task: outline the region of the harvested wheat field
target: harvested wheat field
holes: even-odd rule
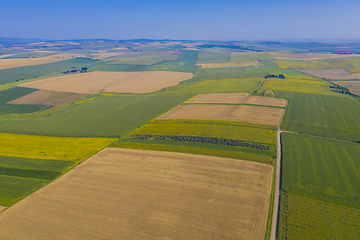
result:
[[[320,70],[300,69],[295,69],[298,71],[321,78],[334,79],[345,79],[343,80],[352,79],[360,79],[360,74],[353,74],[349,73],[346,69],[334,69]]]
[[[13,68],[18,67],[29,66],[34,65],[38,65],[55,62],[64,60],[65,59],[58,58],[51,56],[48,57],[36,58],[15,59],[0,59],[0,70],[5,69]]]
[[[200,65],[203,68],[226,68],[239,67],[256,66],[261,66],[263,67],[264,65],[258,61],[251,61],[247,62],[237,62],[219,63],[201,63],[196,65]]]
[[[264,107],[243,105],[221,105],[199,104],[192,105],[180,105],[166,113],[156,119],[195,119],[218,120],[237,121],[244,122],[248,122],[262,124],[274,125],[278,125],[280,121],[285,109],[279,108]]]
[[[286,105],[286,100],[277,98],[262,97],[256,96],[251,96],[250,97],[248,93],[217,93],[213,94],[205,94],[199,95],[185,102],[186,103],[221,103],[244,104],[248,104],[263,105],[272,106],[285,107]]]
[[[333,82],[335,83],[342,86],[347,88],[353,93],[357,95],[360,95],[360,81],[337,81]]]
[[[5,239],[151,239],[264,239],[271,188],[272,169],[270,165],[246,161],[215,157],[178,153],[112,148],[106,148],[53,182],[4,211],[0,213],[0,235]]]
[[[70,92],[74,93],[91,94],[103,91],[107,92],[130,93],[146,93],[158,91],[164,88],[176,85],[180,82],[188,79],[192,77],[192,73],[188,73],[165,71],[130,72],[110,72],[100,71],[98,72],[94,72],[75,74],[39,80],[21,84],[18,86],[54,91]]]
[[[70,93],[62,92],[58,92],[42,90],[38,90],[29,94],[9,102],[7,103],[10,104],[32,104],[37,105],[37,104],[41,105],[60,106],[78,100],[88,95],[86,94]]]
[[[6,208],[7,207],[5,207],[1,205],[0,206],[0,212]]]

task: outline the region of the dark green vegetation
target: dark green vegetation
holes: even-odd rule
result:
[[[303,196],[334,203],[350,207],[360,208],[360,163],[359,159],[360,153],[360,144],[310,136],[306,136],[299,134],[281,133],[283,150],[282,173],[282,183],[281,187],[284,192]]]
[[[195,64],[197,60],[198,51],[184,51],[174,60],[166,60],[150,65],[123,64],[105,64],[91,68],[91,70],[96,71],[169,71],[184,72],[188,72],[192,73],[196,71]]]
[[[197,63],[226,63],[230,61],[230,52],[199,52],[198,55]]]
[[[69,161],[47,160],[21,158],[0,156],[0,205],[9,206],[18,201],[27,195],[41,187],[57,177],[75,164],[75,162]]]
[[[0,84],[2,84],[14,82],[29,79],[51,74],[59,72],[67,71],[68,70],[72,70],[72,67],[78,69],[84,67],[89,67],[94,66],[100,61],[92,59],[85,58],[76,58],[67,60],[51,63],[39,65],[20,67],[0,70]]]
[[[8,89],[0,92],[0,115],[17,113],[15,114],[24,113],[28,113],[35,112],[47,109],[51,107],[52,106],[42,105],[38,105],[16,104],[5,104],[8,102],[36,91],[39,89],[24,88],[22,87],[13,87],[15,88]],[[0,125],[2,125],[1,122]]]
[[[22,58],[37,58],[49,56],[56,54],[57,53],[51,52],[29,52],[31,53],[26,53],[13,55],[6,57],[3,59],[7,59]]]
[[[317,239],[321,240],[326,239],[359,239],[360,235],[360,210],[341,206],[334,204],[325,202],[290,194],[283,193],[281,196],[280,215],[279,220],[278,239],[302,239],[306,240],[311,239]]]
[[[19,133],[52,136],[57,136],[108,137],[119,137],[131,131],[172,108],[191,97],[191,95],[159,96],[140,95],[126,95],[122,96],[104,96],[100,98],[82,103],[77,105],[73,105],[63,111],[58,112],[42,118],[28,119],[7,124],[0,127],[1,132]]]
[[[254,161],[269,164],[273,164],[275,152],[255,149],[243,147],[238,147],[205,143],[191,143],[187,142],[167,141],[146,140],[128,139],[120,139],[119,141],[114,143],[109,146],[113,147],[148,150],[165,151],[180,152],[214,156],[232,158],[236,159]]]
[[[314,135],[323,136],[333,138],[343,139],[353,141],[360,141],[360,104],[351,97],[344,95],[325,95],[305,93],[276,91],[276,96],[281,98],[288,99],[289,101],[288,109],[285,116],[285,120],[282,128],[286,130]]]

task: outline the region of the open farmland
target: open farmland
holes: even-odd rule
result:
[[[278,239],[317,239],[321,240],[326,239],[358,239],[360,235],[360,210],[341,206],[334,204],[325,202],[290,194],[282,194],[281,199],[281,205],[279,221],[279,230]]]
[[[360,141],[360,126],[359,122],[360,116],[360,104],[354,99],[346,95],[337,93],[334,95],[312,94],[307,93],[289,92],[277,91],[276,93],[278,97],[289,100],[289,103],[282,128],[286,130],[327,137],[356,141]]]
[[[226,63],[230,61],[230,52],[200,52],[198,53],[197,64],[208,63]]]
[[[34,92],[33,92],[9,102],[7,103],[10,104],[32,104],[36,105],[40,104],[42,105],[59,106],[78,100],[87,96],[86,94],[69,93],[63,92],[56,92],[43,90],[39,90]]]
[[[37,81],[21,84],[20,86],[40,89],[52,91],[59,91],[86,94],[90,94],[103,91],[108,92],[135,93],[145,93],[157,91],[163,88],[173,86],[179,84],[179,82],[186,80],[192,77],[192,73],[165,72],[161,71],[147,72],[105,72],[101,71],[99,72],[93,72],[63,76],[52,78],[39,80]]]
[[[360,81],[337,81],[333,82],[335,83],[342,86],[347,88],[353,93],[357,95],[360,95]],[[360,79],[360,76],[359,77]]]
[[[360,58],[356,57],[351,57],[349,58],[336,58],[332,59],[312,60],[305,61],[285,60],[277,60],[275,61],[278,67],[286,69],[287,68],[295,68],[318,69],[345,69],[349,71],[351,73],[360,73]]]
[[[132,134],[139,135],[180,135],[195,136],[212,137],[232,139],[271,144],[276,144],[276,126],[262,125],[246,123],[226,121],[206,120],[155,120],[132,132]]]
[[[346,69],[331,69],[321,70],[301,69],[297,69],[297,71],[303,72],[303,73],[315,76],[320,78],[335,79],[342,79],[346,80],[355,79],[360,79],[360,74],[353,74],[349,73]]]
[[[250,61],[267,60],[272,60],[271,54],[269,53],[265,53],[249,52],[245,52],[241,53],[231,53],[230,61],[233,62],[246,62]]]
[[[360,144],[329,139],[302,135],[298,134],[282,133],[283,156],[282,165],[282,183],[281,187],[284,192],[303,196],[355,208],[360,208],[360,203],[358,200],[360,196],[360,180],[359,176],[360,168],[359,156],[360,152]]]
[[[195,104],[193,105],[182,105],[178,106],[170,111],[157,118],[160,119],[201,119],[214,120],[237,121],[248,122],[252,123],[272,125],[278,125],[282,115],[284,113],[284,109],[264,107],[241,105],[207,105]]]
[[[35,236],[39,239],[59,238],[66,239],[72,238],[81,239],[102,236],[108,238],[155,238],[159,237],[187,239],[204,238],[251,239],[264,239],[269,202],[272,174],[272,166],[244,161],[177,153],[155,152],[109,148],[102,151],[57,180],[0,214],[0,232],[2,236],[16,238],[31,238]]]
[[[215,94],[205,94],[199,95],[185,102],[186,103],[223,103],[240,104],[244,104],[265,105],[270,106],[285,107],[287,101],[283,99],[273,98],[259,97],[255,96],[251,96],[250,97],[248,93],[217,93]]]
[[[10,59],[0,59],[0,70],[5,69],[20,67],[26,66],[39,65],[61,61],[64,60],[60,58],[48,57],[44,57],[42,58],[32,58],[16,59],[18,58]]]
[[[19,157],[42,159],[51,159],[75,161],[80,161],[90,156],[116,139],[108,138],[81,138],[59,137],[38,136],[18,134],[0,133],[0,151],[2,156]]]
[[[6,132],[53,136],[95,137],[119,137],[133,130],[191,97],[191,95],[156,96],[140,95],[128,95],[126,96],[104,96],[78,104],[73,105],[65,110],[39,118],[29,119],[18,121],[0,126],[1,132]]]
[[[264,66],[263,64],[258,61],[250,61],[248,62],[237,62],[219,63],[198,63],[197,65],[201,66],[203,68],[228,68],[239,67],[256,66],[261,67],[259,66]]]
[[[167,60],[177,60],[175,59],[179,56],[177,55],[152,55],[150,56],[134,57],[120,58],[115,61],[110,62],[109,64],[126,64],[145,65],[150,65],[155,64],[162,61]]]
[[[274,52],[270,55],[272,55],[274,59],[289,60],[313,60],[318,59],[337,58],[341,58],[356,57],[360,57],[360,54],[333,54],[327,53],[323,54],[319,53],[301,53],[281,52]]]

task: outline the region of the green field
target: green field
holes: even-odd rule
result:
[[[159,151],[163,151],[180,152],[196,154],[214,156],[230,158],[244,160],[254,161],[273,165],[274,161],[274,156],[277,153],[273,151],[266,151],[243,147],[226,146],[222,145],[202,143],[176,142],[178,141],[154,141],[144,140],[124,139],[120,139],[119,141],[114,143],[109,146],[114,147],[136,149],[150,150]]]
[[[110,61],[112,62],[108,64],[125,64],[144,65],[152,65],[165,60],[177,60],[175,59],[179,56],[177,55],[152,55],[152,56],[132,57],[124,58],[120,58],[115,61]]]
[[[360,58],[356,57],[350,57],[348,58],[335,58],[331,59],[311,60],[303,60],[299,61],[293,60],[277,60],[275,61],[279,68],[296,68],[319,69],[346,69],[351,73],[360,73]]]
[[[281,188],[284,192],[303,196],[333,203],[349,207],[360,208],[360,163],[359,159],[360,153],[360,144],[328,139],[324,138],[307,136],[299,134],[281,133],[283,159],[282,160],[282,171],[281,175],[282,181]]]
[[[197,63],[226,63],[230,61],[230,52],[199,52],[198,55]]]
[[[271,54],[270,53],[256,52],[240,52],[238,53],[231,53],[230,61],[233,62],[244,62],[249,61],[266,60],[272,60]]]
[[[98,64],[99,60],[96,60],[84,58],[76,58],[52,63],[38,65],[13,68],[0,70],[0,84],[10,83],[26,79],[35,78],[40,76],[52,74],[58,72],[62,72],[67,70],[71,70],[73,66],[77,69],[84,67],[89,67],[93,64]]]
[[[4,58],[5,59],[23,58],[37,58],[49,56],[56,54],[55,52],[31,52],[27,53],[19,54],[9,56]]]
[[[26,134],[30,134],[52,136],[70,136],[74,137],[78,136],[89,137],[119,137],[131,131],[158,116],[191,97],[191,95],[160,96],[138,95],[106,96],[79,104],[75,104],[64,110],[41,118],[27,119],[0,126],[0,131]]]
[[[220,138],[234,139],[253,142],[257,142],[276,145],[276,126],[272,126],[237,122],[212,120],[208,121],[204,120],[154,120],[131,134],[140,135],[179,135],[196,136]]]
[[[360,210],[341,206],[334,204],[307,198],[291,194],[282,194],[281,197],[279,222],[278,239],[294,239],[301,240],[316,239],[320,240],[327,239],[359,239],[360,233]]]
[[[360,141],[360,103],[356,101],[352,98],[343,94],[336,94],[336,96],[315,94],[277,91],[275,96],[289,100],[288,110],[287,110],[282,128],[286,130],[327,137],[356,141]]]
[[[15,87],[0,92],[0,115],[9,114],[31,113],[47,109],[52,107],[53,106],[41,105],[37,105],[17,104],[5,104],[8,102],[16,99],[36,91],[39,89],[24,88],[22,87]]]

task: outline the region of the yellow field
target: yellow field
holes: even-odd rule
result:
[[[246,161],[216,157],[179,153],[123,149],[117,148],[107,148],[87,160],[56,180],[4,211],[0,213],[0,234],[2,239],[151,239],[264,239],[268,213],[273,169],[270,165]]]
[[[65,60],[61,58],[52,57],[54,56],[50,56],[48,57],[36,58],[16,59],[0,59],[0,70],[5,69],[19,67],[26,66],[37,65],[55,62]]]
[[[329,95],[335,94],[330,90],[328,83],[320,79],[310,76],[287,75],[285,75],[286,79],[269,78],[265,80],[264,85],[263,83],[262,89],[267,89],[275,91],[284,91],[303,92],[308,93],[331,94]]]
[[[108,72],[101,71],[97,72],[94,72],[75,74],[40,80],[21,84],[18,86],[54,91],[71,92],[75,93],[92,94],[102,91],[109,92],[132,93],[146,93],[158,91],[164,88],[176,85],[180,82],[190,78],[194,75],[191,73],[164,71],[132,72]]]
[[[263,64],[258,61],[250,61],[246,62],[238,62],[220,63],[206,63],[196,64],[204,68],[226,68],[239,67],[256,66],[264,66]]]
[[[0,133],[0,155],[14,157],[41,159],[47,159],[77,161],[83,160],[115,140],[110,138],[83,138],[61,137],[40,136],[4,133]]]
[[[281,108],[261,107],[257,106],[239,105],[212,105],[208,104],[204,105],[200,104],[195,104],[193,105],[180,105],[159,117],[156,119],[195,119],[218,120],[234,121],[247,122],[261,124],[274,125],[278,125],[285,110]]]
[[[286,105],[286,100],[277,98],[273,98],[254,96],[247,96],[250,94],[246,93],[217,93],[213,94],[205,94],[199,95],[185,102],[186,103],[219,103],[248,104],[263,105],[272,106],[285,107]]]

